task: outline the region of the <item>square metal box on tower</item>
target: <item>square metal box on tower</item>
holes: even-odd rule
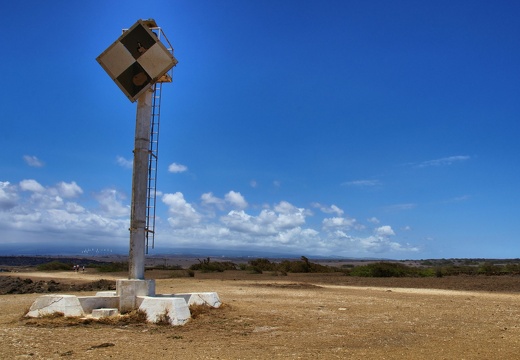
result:
[[[137,100],[141,95],[171,69],[177,62],[174,56],[164,45],[150,28],[156,26],[155,21],[151,20],[138,20],[133,26],[126,31],[110,46],[100,55],[96,59],[127,97],[133,102]]]

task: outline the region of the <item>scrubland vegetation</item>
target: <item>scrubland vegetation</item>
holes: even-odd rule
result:
[[[264,258],[259,258],[243,263],[235,263],[231,261],[214,261],[209,257],[201,260],[185,269],[178,265],[158,265],[149,269],[177,271],[177,275],[193,277],[196,271],[207,273],[212,272],[223,272],[229,270],[238,270],[245,271],[251,274],[260,274],[268,272],[282,276],[291,273],[340,273],[346,276],[365,277],[438,277],[464,275],[520,275],[520,259],[497,260],[483,259],[449,259],[410,261],[361,261],[353,263],[330,265],[325,265],[310,261],[307,257],[303,256],[297,260],[285,260],[275,261]],[[128,262],[108,262],[106,263],[91,263],[86,265],[100,272],[117,272],[128,271]],[[39,271],[62,270],[68,270],[72,269],[73,264],[57,260],[37,266]]]

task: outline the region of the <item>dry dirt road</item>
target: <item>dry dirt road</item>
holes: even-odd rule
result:
[[[327,277],[297,275],[282,277],[263,275],[241,275],[232,273],[212,275],[198,274],[193,278],[157,279],[157,293],[200,291],[217,291],[225,306],[204,312],[182,327],[174,327],[144,324],[115,325],[47,320],[27,320],[20,317],[39,294],[0,295],[0,358],[7,359],[208,359],[515,359],[520,358],[520,297],[518,278],[510,278],[509,292],[494,291],[440,290],[433,287],[444,287],[442,280],[425,280],[423,289],[416,279],[412,289],[392,279],[379,279],[376,283],[348,280],[340,281]],[[38,274],[30,275],[58,279],[71,274]],[[462,279],[460,288],[467,288],[472,279]],[[89,275],[87,280],[98,279],[98,275]]]

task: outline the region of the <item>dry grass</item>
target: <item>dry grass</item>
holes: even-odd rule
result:
[[[216,309],[195,306],[191,308],[193,319],[183,326],[163,326],[141,322],[139,314],[128,315],[127,319],[108,318],[92,321],[64,317],[18,320],[22,309],[33,302],[37,294],[5,295],[0,298],[0,353],[4,359],[24,358],[49,359],[70,356],[81,359],[94,358],[133,359],[153,358],[212,359],[264,359],[268,358],[357,359],[516,359],[520,350],[520,307],[520,277],[466,277],[374,279],[332,275],[293,275],[276,279],[269,274],[249,275],[242,272],[196,275],[196,279],[157,280],[157,293],[216,291],[226,305]]]

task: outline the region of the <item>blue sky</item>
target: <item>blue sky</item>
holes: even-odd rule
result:
[[[159,159],[156,249],[183,248],[249,249],[311,255],[329,255],[407,259],[467,257],[519,257],[520,99],[519,3],[511,1],[226,1],[18,1],[4,5],[4,28],[10,35],[2,38],[3,57],[0,171],[0,243],[42,247],[59,244],[89,248],[128,246],[132,155],[136,105],[128,100],[94,59],[137,19],[155,18],[173,45],[178,62],[172,83],[163,86]]]

